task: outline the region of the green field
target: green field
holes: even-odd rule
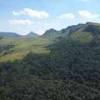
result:
[[[8,61],[10,61],[8,60],[13,61],[17,59],[21,59],[25,56],[30,52],[37,54],[42,54],[50,52],[49,51],[47,47],[47,46],[53,42],[54,41],[50,41],[49,39],[41,37],[35,39],[33,38],[27,38],[21,37],[23,38],[5,38],[0,40],[0,45],[6,46],[9,45],[15,45],[9,49],[9,51],[13,51],[9,53],[9,52],[5,54],[3,53],[0,54],[0,62]],[[3,52],[5,51],[4,49]]]

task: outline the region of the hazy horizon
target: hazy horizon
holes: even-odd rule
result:
[[[0,19],[0,31],[14,32],[24,35],[32,31],[33,32],[38,33],[39,35],[43,34],[46,30],[53,28],[57,30],[59,30],[66,27],[71,25],[75,25],[79,23],[92,22],[100,22],[100,13],[99,9],[100,5],[99,0],[76,0],[72,1],[66,0],[39,0],[41,1],[33,0],[28,1],[26,0],[19,1],[21,0],[12,0],[8,1],[2,0],[0,2],[0,10],[1,14]]]
[[[0,32],[4,32],[4,33],[8,32],[9,33],[16,33],[16,34],[24,36],[27,35],[32,32],[36,34],[41,36],[41,35],[45,34],[45,32],[51,29],[53,29],[57,31],[60,31],[71,26],[81,24],[85,24],[90,22],[88,21],[89,22],[80,23],[69,25],[58,30],[52,27],[52,28],[47,29],[42,33],[41,34],[37,33],[34,31],[30,31],[25,34],[26,33],[19,33],[15,31],[0,31]],[[92,21],[89,23],[96,23],[99,24],[96,22],[92,22]]]

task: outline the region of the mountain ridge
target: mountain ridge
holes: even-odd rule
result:
[[[18,37],[21,36],[17,33],[13,32],[0,32],[0,37]]]
[[[72,26],[67,27],[65,30],[59,32],[60,35],[58,35],[57,31],[53,30],[49,30],[46,35],[47,36],[38,36],[40,37],[34,39],[33,37],[31,38],[26,37],[24,38],[6,38],[0,39],[0,98],[2,98],[2,100],[100,100],[100,37],[100,24],[88,23],[84,24],[80,24]],[[57,41],[55,41],[56,39],[57,37]],[[62,38],[58,38],[61,37],[62,35]]]
[[[94,30],[91,30],[92,32],[96,30],[95,29],[97,26],[100,28],[100,23],[90,22],[88,22],[84,24],[81,23],[76,25],[72,25],[62,29],[58,31],[58,30],[52,28],[47,30],[48,31],[45,31],[43,35],[39,36],[37,33],[30,31],[32,32],[30,32],[26,35],[24,36],[27,37],[39,37],[37,36],[42,37],[40,36],[44,37],[53,38],[54,37],[55,38],[61,36],[66,36],[71,34],[72,33],[79,31],[89,31],[89,30],[85,30],[87,26],[87,29],[90,27],[91,29],[91,27],[94,28]],[[0,36],[1,36],[5,37],[3,36],[8,37],[23,37],[23,35],[19,35],[18,33],[12,32],[0,32]]]
[[[30,32],[26,35],[24,36],[27,37],[34,37],[35,38],[39,36],[37,33],[30,31],[32,32]]]

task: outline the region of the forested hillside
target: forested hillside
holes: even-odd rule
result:
[[[53,30],[49,31],[50,33],[46,32],[47,33],[49,33],[34,39],[32,38],[21,38],[11,39],[7,40],[3,38],[0,39],[1,43],[0,44],[0,61],[1,59],[0,68],[0,100],[99,100],[100,98],[100,44],[100,24],[94,23],[87,23],[85,24],[81,24],[69,27],[60,31],[55,31]],[[58,32],[58,33],[59,34],[55,33],[54,38],[51,38],[51,33],[53,34],[51,31]],[[11,56],[15,54],[18,52],[19,56]],[[59,35],[62,34],[64,35]],[[50,40],[49,38],[50,35]]]

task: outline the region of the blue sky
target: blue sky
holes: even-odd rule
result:
[[[100,0],[0,0],[0,31],[7,31],[16,32],[23,35],[29,33],[27,32],[33,31],[41,35],[42,34],[48,29],[53,28],[59,30],[68,26],[69,25],[77,24],[80,23],[84,23],[88,21],[96,22],[100,22]]]

